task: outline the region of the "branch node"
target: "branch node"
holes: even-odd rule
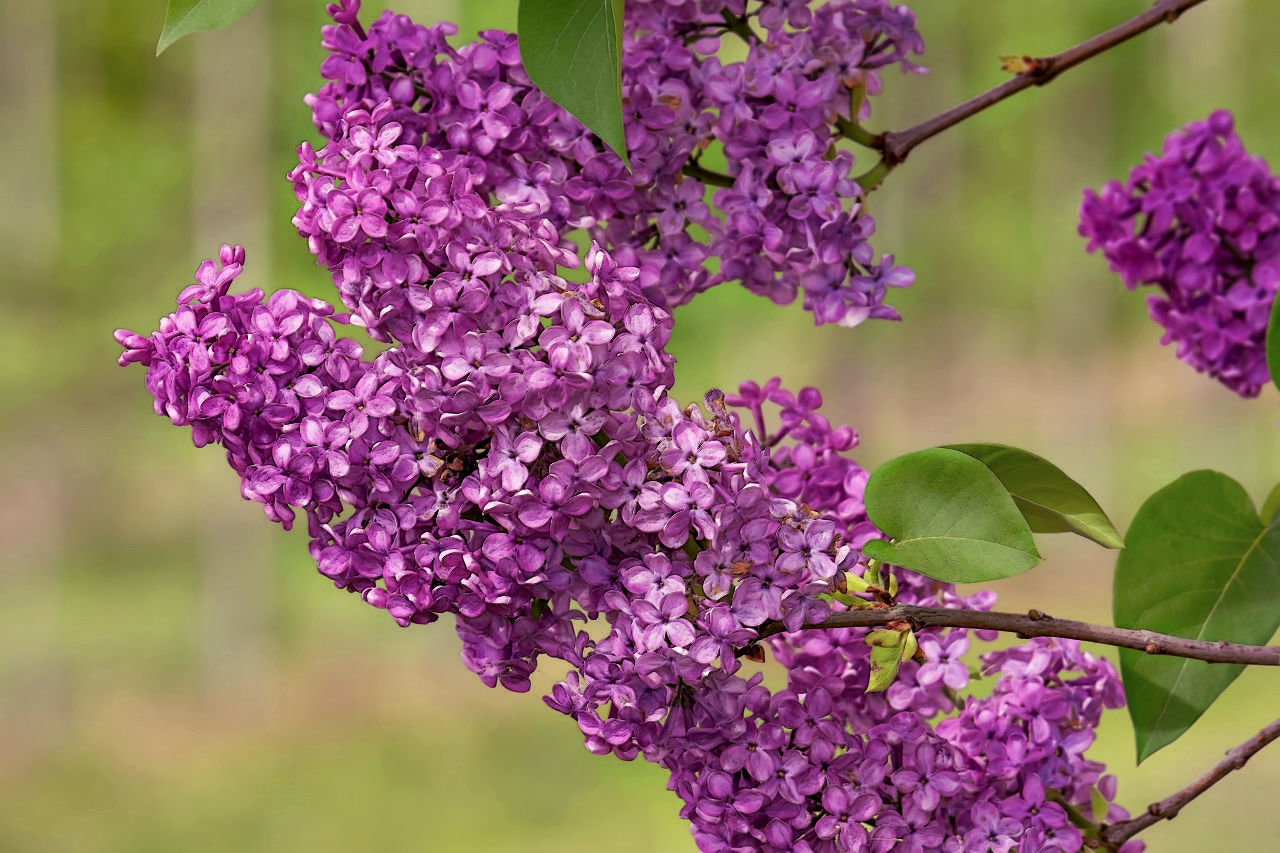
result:
[[[1000,57],[1003,70],[1016,75],[1032,78],[1051,78],[1054,74],[1055,61],[1053,57],[1033,57],[1025,55],[1006,55]],[[1049,81],[1046,79],[1038,81],[1041,83]]]

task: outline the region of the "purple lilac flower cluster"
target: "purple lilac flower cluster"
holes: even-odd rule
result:
[[[450,23],[426,27],[388,11],[366,31],[357,20],[358,0],[330,6],[336,24],[325,28],[323,74],[330,82],[308,100],[318,127],[330,141],[340,138],[349,110],[385,108],[400,128],[400,142],[473,155],[471,174],[480,193],[547,220],[562,234],[582,230],[624,265],[639,268],[639,286],[649,301],[669,310],[721,281],[735,281],[782,304],[800,293],[818,323],[854,325],[869,317],[898,318],[884,300],[887,288],[910,285],[913,274],[887,256],[877,259],[869,242],[875,223],[863,210],[850,152],[838,148],[839,126],[867,115],[870,95],[879,91],[878,70],[893,65],[919,70],[907,57],[924,49],[911,12],[884,0],[830,0],[814,9],[806,3],[727,0],[628,2],[621,73],[630,170],[577,121],[532,85],[520,62],[514,34],[484,31],[478,40],[454,49],[446,39],[457,31]],[[730,29],[745,35],[745,60],[731,61],[718,55],[724,38],[739,40]],[[710,147],[723,152],[728,174],[713,176],[699,163]],[[720,184],[709,206],[709,180]]]
[[[1270,379],[1265,356],[1265,336],[1271,308],[1280,284],[1280,180],[1262,159],[1248,155],[1236,133],[1231,113],[1220,110],[1169,135],[1160,156],[1149,155],[1131,171],[1127,183],[1109,182],[1099,194],[1086,189],[1079,229],[1091,252],[1099,248],[1130,289],[1142,284],[1157,286],[1159,293],[1148,297],[1149,313],[1166,330],[1161,343],[1176,343],[1178,357],[1245,397],[1255,396]]]
[[[862,691],[869,667],[861,631],[843,629],[790,635],[772,643],[779,660],[787,667],[788,687],[772,694],[759,684],[758,675],[735,686],[729,708],[698,709],[703,723],[661,761],[673,770],[672,786],[683,798],[701,850],[900,851],[953,851],[965,853],[1056,851],[1076,853],[1084,841],[1065,804],[1088,802],[1094,793],[1110,802],[1115,792],[1114,778],[1101,776],[1101,766],[1082,758],[1103,709],[1124,703],[1112,665],[1083,653],[1071,642],[1040,640],[986,658],[988,671],[999,676],[995,692],[986,699],[965,699],[959,713],[931,727],[929,722],[968,682],[968,672],[949,655],[963,652],[968,640],[964,631],[924,637],[925,663],[909,663],[903,677],[914,681],[910,706]],[[1123,818],[1125,811],[1111,805],[1102,820]],[[1139,842],[1130,842],[1124,853],[1144,849]],[[939,591],[941,597],[957,604],[950,592]]]
[[[303,512],[319,572],[405,626],[453,614],[466,665],[488,685],[526,692],[541,657],[557,658],[569,668],[545,701],[577,722],[589,750],[663,765],[701,850],[1075,851],[1081,842],[1064,806],[1087,809],[1096,789],[1110,802],[1115,787],[1084,754],[1101,711],[1122,701],[1115,670],[1067,643],[1035,642],[986,659],[997,686],[988,699],[959,699],[968,682],[966,631],[927,630],[888,692],[866,693],[871,664],[866,630],[803,631],[840,609],[901,602],[987,609],[991,593],[961,598],[947,585],[865,563],[859,549],[878,533],[863,510],[867,472],[847,456],[859,436],[823,417],[817,390],[788,391],[775,379],[683,409],[670,395],[675,361],[667,351],[674,297],[633,232],[608,233],[622,211],[661,217],[619,173],[588,189],[588,164],[614,162],[523,79],[510,37],[494,35],[455,52],[444,43],[447,27],[428,29],[388,16],[364,37],[349,3],[335,9],[326,74],[374,93],[377,103],[327,95],[313,102],[329,140],[319,151],[303,144],[292,180],[301,205],[294,222],[333,277],[348,314],[290,291],[231,293],[245,252],[224,246],[150,337],[120,330],[121,364],[143,363],[157,412],[192,430],[196,445],[222,444],[246,496],[287,528]],[[810,12],[804,3],[766,4],[757,23],[837,61],[821,40],[858,33],[859,59],[843,57],[871,89],[870,62],[907,38],[909,16],[879,3],[837,1]],[[602,159],[526,161],[514,136],[555,138],[571,130]],[[767,648],[786,670],[786,687],[772,691],[744,661],[761,659]],[[334,325],[357,324],[392,346],[371,360]],[[635,152],[677,144],[669,126],[641,131],[632,119]],[[516,192],[511,175],[559,170],[555,189]],[[475,120],[426,118],[421,86],[439,110],[478,109]],[[584,226],[605,244],[579,253],[565,229]],[[670,7],[675,19],[702,29],[702,17],[688,4]],[[760,133],[786,135],[771,119]]]
[[[241,476],[243,497],[263,503],[268,518],[290,529],[295,516],[294,507],[304,507],[317,524],[329,521],[347,505],[368,503],[394,491],[393,483],[412,480],[396,464],[378,430],[370,431],[370,419],[393,415],[397,406],[386,394],[379,394],[379,366],[361,360],[361,348],[353,341],[337,337],[330,322],[334,310],[325,303],[285,289],[265,299],[261,290],[231,295],[228,289],[242,270],[245,254],[242,247],[222,246],[219,263],[204,261],[196,275],[196,283],[178,295],[178,310],[161,321],[160,329],[147,338],[121,329],[115,337],[124,349],[119,364],[140,363],[148,368],[146,383],[155,400],[155,411],[179,426],[191,426],[195,445],[222,444],[233,469]]]
[[[245,253],[226,246],[149,338],[121,330],[122,364],[143,363],[158,412],[192,428],[196,444],[223,443],[246,498],[263,503],[269,518],[289,525],[297,508],[307,514],[319,571],[407,626],[454,614],[466,664],[488,684],[523,692],[541,655],[560,659],[571,667],[545,701],[577,721],[589,750],[662,764],[702,850],[964,850],[1075,851],[1081,838],[1060,802],[1089,804],[1095,784],[1108,800],[1115,789],[1083,755],[1102,709],[1122,702],[1115,670],[1067,643],[1039,642],[988,657],[988,670],[1000,676],[993,694],[932,728],[968,683],[966,631],[923,631],[919,656],[885,695],[864,692],[871,664],[863,630],[801,631],[860,597],[836,594],[864,571],[857,548],[878,533],[862,512],[866,471],[842,453],[856,446],[857,434],[820,416],[821,394],[746,383],[736,395],[708,394],[705,408],[682,409],[664,391],[672,361],[659,344],[639,358],[640,338],[625,324],[637,307],[668,325],[666,312],[640,301],[633,269],[619,268],[599,249],[588,255],[589,282],[576,284],[518,265],[445,323],[435,349],[423,353],[407,341],[369,361],[330,325],[348,319],[293,292],[230,294]],[[961,600],[950,587],[900,570],[894,584],[900,601],[986,608],[995,600],[989,592]],[[471,251],[538,255],[529,230],[497,228],[501,218],[486,207],[498,236]],[[771,691],[741,664],[767,644],[787,672],[787,688]],[[488,355],[463,345],[497,334]],[[420,309],[408,339],[435,319]],[[779,412],[776,430],[766,423],[766,406]],[[430,179],[466,184],[453,172]],[[783,632],[761,641],[768,625]]]

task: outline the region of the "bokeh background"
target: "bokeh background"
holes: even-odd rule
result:
[[[692,846],[660,770],[587,755],[573,723],[541,706],[538,689],[523,697],[488,690],[462,668],[449,625],[404,630],[314,573],[301,535],[282,535],[242,500],[217,450],[194,451],[186,434],[151,414],[140,371],[115,369],[114,327],[147,330],[221,241],[248,246],[247,284],[330,295],[328,282],[288,223],[296,204],[285,178],[297,142],[316,137],[300,97],[317,85],[322,0],[269,0],[228,31],[188,39],[154,59],[163,0],[0,0],[0,247],[0,484],[0,851],[690,850]],[[797,306],[778,308],[731,286],[709,293],[676,315],[682,395],[780,373],[790,386],[821,386],[833,418],[860,428],[864,466],[938,442],[978,439],[1013,443],[1049,456],[1090,487],[1123,528],[1145,496],[1187,470],[1211,466],[1239,478],[1260,500],[1280,474],[1275,391],[1247,403],[1184,367],[1158,341],[1140,296],[1126,292],[1074,233],[1080,189],[1120,174],[1173,127],[1228,106],[1252,150],[1280,163],[1280,69],[1274,50],[1280,7],[1266,0],[1212,0],[1173,27],[1161,29],[925,144],[872,200],[881,247],[916,269],[919,283],[896,298],[907,322],[815,330]],[[1141,10],[1147,0],[984,2],[917,0],[930,76],[888,75],[873,127],[900,127],[999,81],[998,54],[1054,52]],[[1127,716],[1111,712],[1094,752],[1121,776],[1120,801],[1138,809],[1188,780],[1280,709],[1276,672],[1248,672],[1184,739],[1135,769]],[[1280,850],[1280,752],[1267,755],[1147,837],[1153,851]],[[1112,556],[1078,539],[1046,539],[1046,565],[1000,587],[1004,606],[1107,620]],[[515,25],[515,0],[406,0],[397,8],[421,20],[460,19],[464,31]]]

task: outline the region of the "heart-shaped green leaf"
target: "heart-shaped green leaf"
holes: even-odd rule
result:
[[[621,52],[624,0],[520,0],[518,11],[518,31],[522,61],[531,79],[541,90],[577,118],[626,161],[627,157],[621,98]]]
[[[1134,518],[1115,569],[1114,623],[1121,628],[1140,628],[1190,638],[1253,644],[1266,644],[1280,626],[1280,523],[1262,523],[1249,496],[1236,481],[1216,471],[1197,471],[1185,475],[1149,497]],[[1242,667],[1120,650],[1122,674],[1137,743],[1139,762],[1180,737],[1242,671]]]
[[[936,448],[903,455],[880,466],[871,476],[866,487],[865,499],[869,520],[895,541],[872,540],[864,546],[863,553],[874,559],[892,563],[946,582],[981,582],[1012,576],[1030,569],[1040,561],[1029,526],[1007,490],[985,464],[957,450]]]
[[[1008,490],[1033,532],[1046,533],[1072,532],[1108,548],[1124,548],[1123,539],[1097,502],[1085,489],[1056,466],[1039,456],[1017,448],[994,443],[973,443],[946,446],[982,461]]]
[[[243,16],[257,4],[258,0],[168,0],[165,19],[156,49],[157,56],[179,39],[196,32],[219,29],[227,26]]]
[[[1266,360],[1269,372],[1275,386],[1280,387],[1280,296],[1273,301],[1266,334],[1265,344]]]

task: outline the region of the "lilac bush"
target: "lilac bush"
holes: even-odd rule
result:
[[[994,614],[990,590],[962,596],[951,583],[864,554],[892,538],[869,515],[869,472],[850,457],[859,434],[824,417],[818,389],[785,390],[777,378],[682,405],[674,395],[673,311],[712,286],[732,281],[782,304],[802,296],[817,325],[899,317],[884,298],[914,276],[874,249],[863,198],[904,155],[862,128],[885,67],[914,72],[923,45],[910,10],[882,1],[631,0],[626,6],[620,76],[628,163],[528,79],[514,34],[492,31],[457,46],[456,28],[386,13],[365,30],[356,0],[342,0],[323,33],[325,86],[306,99],[324,142],[297,148],[295,226],[335,284],[341,309],[292,291],[233,293],[246,252],[224,245],[150,336],[119,330],[120,364],[143,364],[156,412],[191,430],[195,445],[222,444],[245,496],[286,529],[303,515],[318,572],[405,627],[453,616],[465,665],[487,685],[523,693],[545,657],[561,663],[545,704],[576,722],[589,752],[662,765],[699,850],[933,852],[1143,850],[1116,799],[1116,779],[1087,755],[1103,712],[1126,704],[1116,668],[1055,634],[980,654],[980,671],[968,666],[970,644],[995,640],[991,628],[924,620],[929,613]],[[1124,184],[1086,195],[1081,231],[1130,285],[1159,285],[1151,310],[1185,359],[1247,395],[1266,381],[1264,330],[1280,277],[1280,186],[1261,161],[1247,157],[1222,113],[1177,133]],[[1091,497],[1046,461],[1019,451],[1017,458],[1077,503],[1018,510],[997,461],[967,459],[1024,533],[1074,530],[1112,548],[1121,541]],[[883,154],[860,178],[845,140]],[[371,359],[343,329],[351,325],[389,346]],[[901,610],[915,617],[842,625],[841,616]],[[766,657],[782,670],[778,686],[765,686]],[[963,539],[963,517],[943,531]]]

